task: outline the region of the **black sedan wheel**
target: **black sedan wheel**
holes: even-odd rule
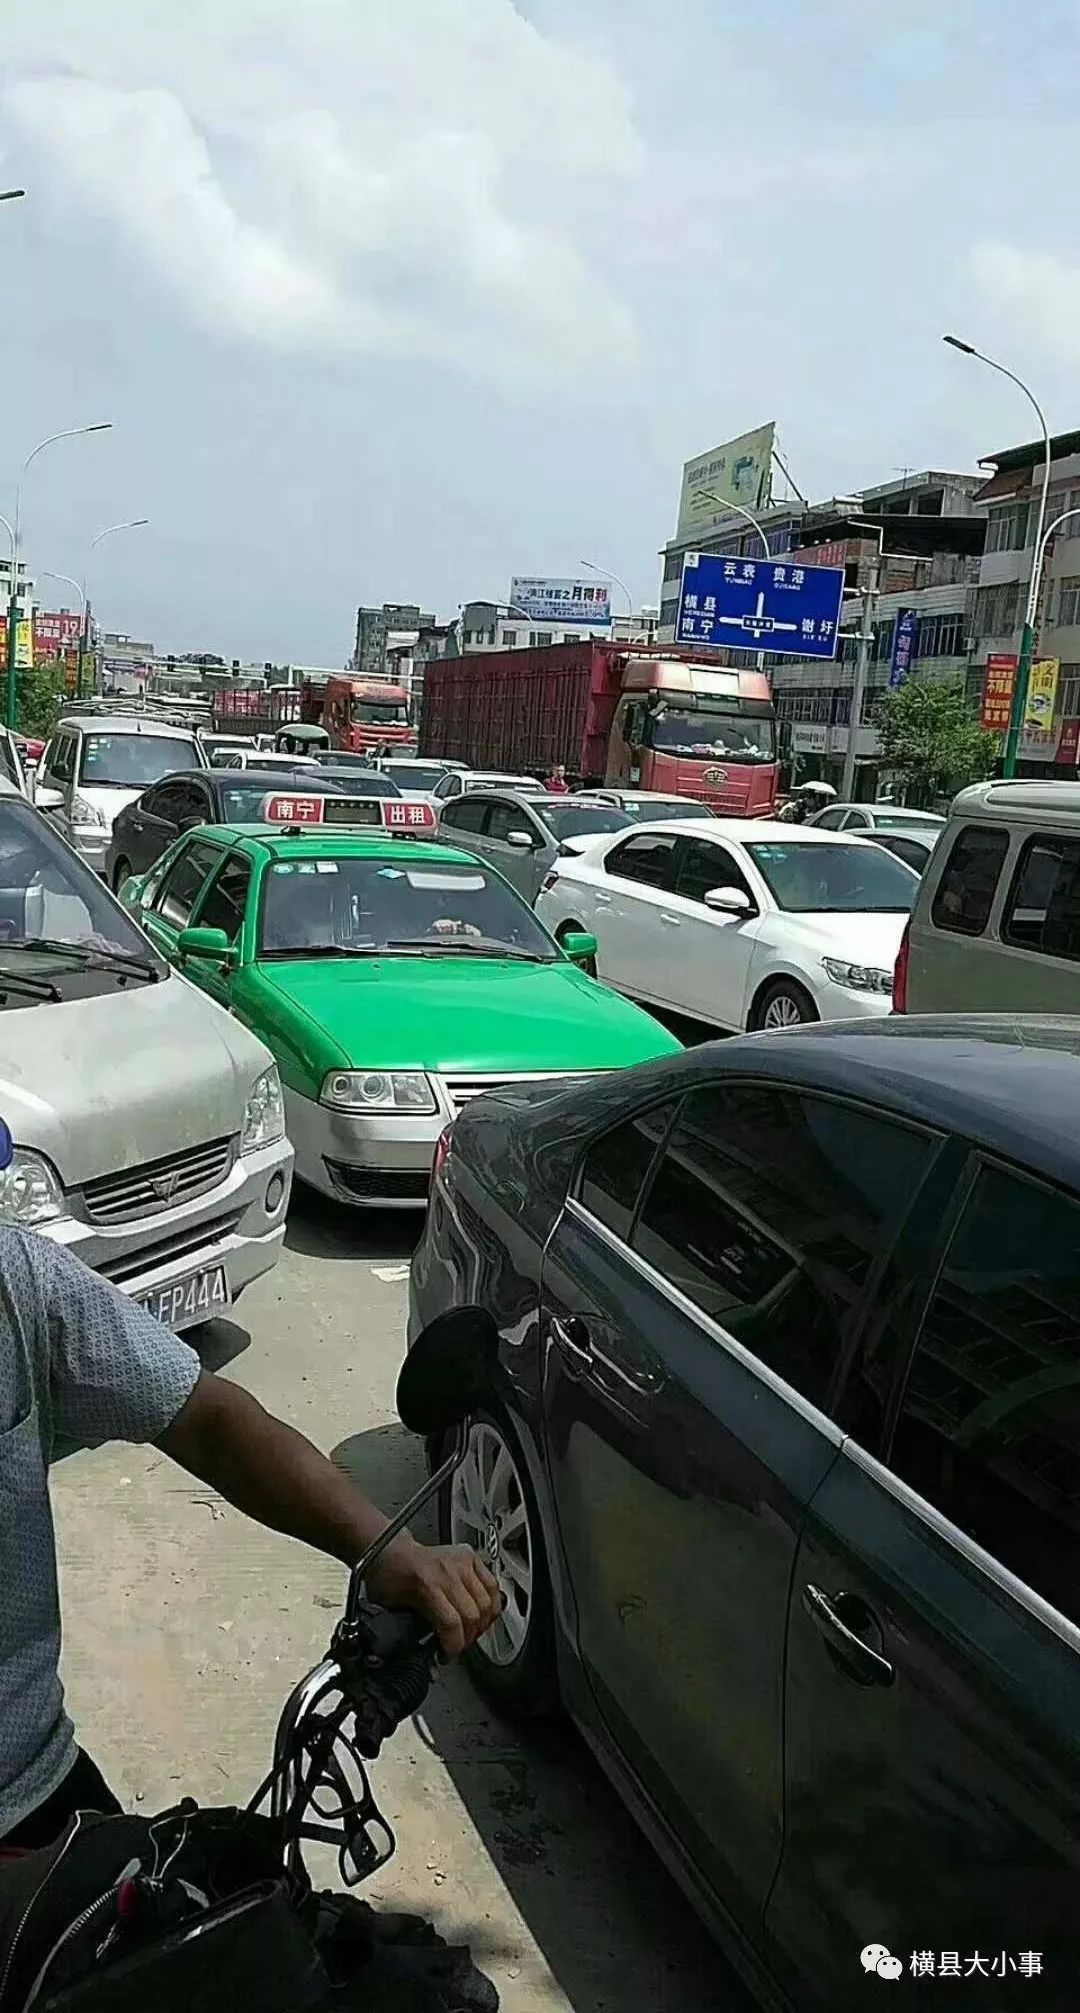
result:
[[[133,871],[131,863],[122,858],[117,861],[113,874],[113,892],[119,894],[125,880],[130,877]]]
[[[477,1553],[495,1577],[503,1597],[503,1612],[487,1634],[468,1652],[465,1660],[477,1688],[501,1710],[512,1716],[535,1717],[551,1711],[557,1703],[551,1589],[538,1513],[517,1440],[507,1421],[488,1413],[477,1413],[472,1421],[467,1456],[438,1499],[441,1541],[467,1547]]]

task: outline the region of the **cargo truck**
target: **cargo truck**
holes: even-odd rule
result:
[[[409,693],[405,687],[379,681],[332,675],[322,680],[306,679],[298,686],[226,688],[215,694],[213,705],[213,731],[275,736],[293,724],[325,729],[333,748],[355,752],[378,752],[382,747],[402,755],[416,753],[416,735],[409,722]]]
[[[776,716],[768,681],[761,670],[719,667],[688,651],[583,640],[557,645],[474,653],[430,663],[426,670],[420,731],[420,755],[456,759],[479,769],[543,774],[562,763],[572,784],[626,783],[641,789],[697,797],[723,816],[769,817],[775,809],[779,777]]]

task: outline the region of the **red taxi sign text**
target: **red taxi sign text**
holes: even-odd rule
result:
[[[371,798],[345,799],[310,795],[277,793],[269,796],[263,801],[262,814],[265,822],[293,827],[315,825],[363,829],[379,824],[388,832],[415,833],[435,830],[437,823],[435,811],[429,804],[401,799]]]

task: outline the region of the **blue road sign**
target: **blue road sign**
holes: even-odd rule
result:
[[[746,560],[690,551],[685,555],[674,637],[678,643],[722,646],[825,659],[836,657],[844,578],[843,568],[809,566],[785,561]]]
[[[917,611],[910,609],[900,609],[897,614],[890,667],[889,684],[890,689],[895,689],[902,685],[910,670],[914,651],[919,619]]]

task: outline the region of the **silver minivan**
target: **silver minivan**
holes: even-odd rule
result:
[[[118,812],[164,775],[188,768],[209,767],[208,756],[196,734],[143,715],[73,715],[62,717],[43,754],[36,779],[34,799],[39,809],[52,817],[61,832],[96,872],[104,873],[112,826]]]
[[[898,959],[894,989],[894,1010],[912,1013],[951,1011],[1037,1011],[1080,1015],[1080,786],[1077,782],[985,781],[958,794],[922,879]]]
[[[633,820],[620,809],[571,795],[553,795],[535,787],[530,791],[478,791],[469,793],[442,807],[439,820],[439,835],[492,863],[532,905],[556,861],[562,857],[586,851],[592,839],[632,825]]]
[[[37,810],[6,786],[0,794],[0,1112],[14,1140],[14,1160],[0,1175],[0,1221],[32,1228],[66,1246],[176,1329],[222,1314],[248,1284],[276,1262],[283,1239],[294,1157],[285,1135],[283,1098],[274,1059],[254,1035],[171,968],[100,881]]]

